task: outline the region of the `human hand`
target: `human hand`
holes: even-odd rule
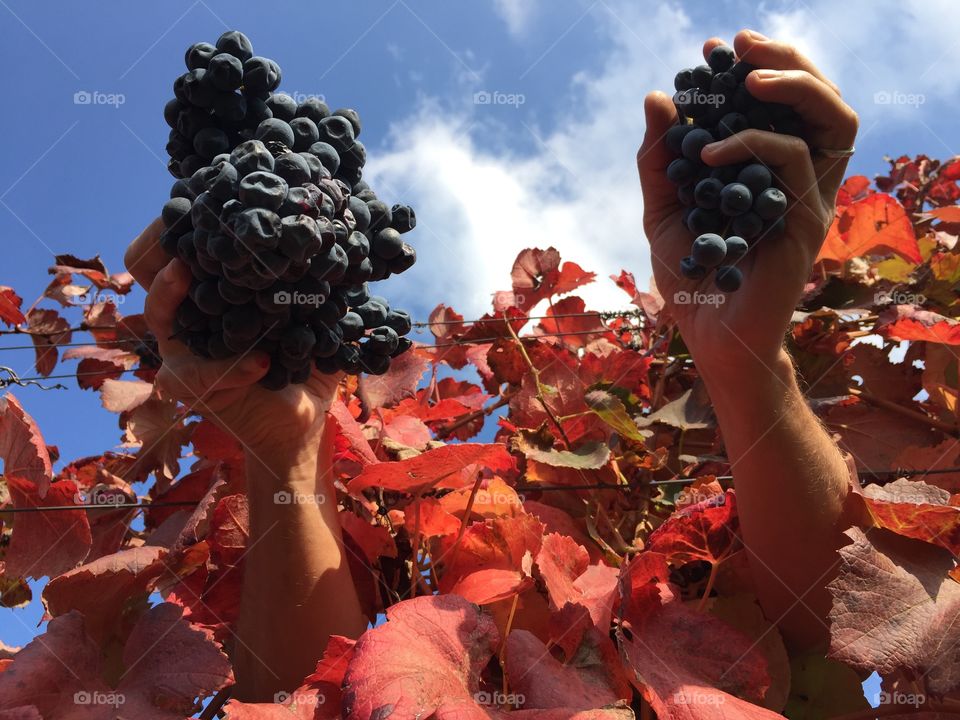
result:
[[[145,304],[145,320],[157,339],[163,363],[158,373],[156,382],[159,389],[202,415],[239,440],[246,450],[260,457],[275,457],[293,461],[302,453],[315,455],[322,434],[326,412],[329,408],[341,377],[314,371],[307,383],[290,385],[279,391],[269,391],[257,383],[267,372],[270,358],[264,353],[255,351],[223,360],[210,360],[196,356],[181,342],[172,338],[172,327],[177,307],[186,296],[191,282],[191,271],[182,261],[170,258],[160,246],[159,239],[164,224],[158,218],[130,245],[125,256],[126,268],[148,292]]]
[[[705,146],[700,158],[709,166],[727,165],[755,159],[769,167],[788,199],[785,233],[779,237],[761,238],[737,264],[745,276],[742,288],[725,296],[713,287],[713,277],[697,282],[683,278],[678,271],[680,260],[689,253],[692,237],[682,221],[676,186],[666,179],[665,169],[674,157],[663,143],[666,131],[678,121],[672,99],[659,91],[647,95],[645,105],[647,129],[637,158],[644,200],[644,227],[651,246],[653,270],[658,289],[698,365],[741,370],[744,365],[771,366],[781,354],[783,337],[834,215],[836,197],[848,161],[817,155],[816,148],[839,150],[852,147],[858,128],[857,115],[841,98],[838,88],[793,47],[745,29],[737,34],[733,45],[738,57],[758,67],[745,80],[749,91],[759,100],[789,105],[802,117],[808,133],[805,138],[751,129]],[[696,291],[710,296],[714,303],[685,302]],[[712,37],[703,47],[705,58],[722,40]]]

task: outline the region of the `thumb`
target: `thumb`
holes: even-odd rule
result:
[[[676,124],[678,119],[672,100],[663,92],[654,92],[647,95],[644,102],[646,127],[643,143],[637,155],[637,162],[640,178],[644,204],[644,221],[648,229],[654,226],[667,214],[676,211],[679,206],[676,187],[666,177],[665,170],[674,157],[665,145],[665,136],[670,127]]]

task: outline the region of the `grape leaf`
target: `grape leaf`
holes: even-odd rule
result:
[[[84,614],[86,631],[95,642],[102,644],[116,624],[120,623],[123,607],[138,596],[145,598],[166,567],[164,560],[168,551],[159,547],[144,546],[125,549],[112,555],[105,556],[53,578],[43,590],[44,605],[51,616],[57,617],[76,610]]]
[[[387,609],[387,622],[364,633],[357,642],[343,681],[346,692],[343,703],[343,716],[363,720],[393,716],[399,718],[429,717],[446,718],[487,718],[476,701],[480,688],[480,673],[496,650],[499,637],[494,622],[474,605],[455,595],[421,596],[398,603]]]
[[[401,355],[391,362],[388,372],[382,375],[362,375],[359,381],[358,395],[363,403],[366,413],[375,408],[392,407],[405,398],[414,396],[420,380],[427,368],[427,360],[421,353],[412,350]]]
[[[894,198],[884,193],[873,193],[851,203],[842,209],[830,229],[817,258],[817,262],[828,260],[843,263],[854,258],[883,253],[893,253],[912,263],[920,264],[922,260],[913,227],[902,205]]]
[[[859,493],[852,495],[861,502],[874,526],[884,528],[898,534],[942,546],[956,554],[960,553],[960,508],[949,506],[950,494],[946,491],[922,482],[900,479],[884,486],[868,485]]]
[[[584,270],[576,263],[566,262],[561,266],[560,252],[551,247],[546,250],[534,249],[527,249],[520,252],[515,261],[511,273],[514,301],[520,310],[528,310],[545,298],[569,292],[594,280],[595,274]]]
[[[585,393],[585,401],[590,410],[597,414],[603,421],[622,436],[638,442],[644,442],[645,436],[631,417],[627,413],[622,401],[616,396],[604,390],[593,390]]]
[[[592,621],[599,630],[606,631],[609,627],[612,609],[617,589],[617,570],[603,565],[590,565],[589,555],[585,548],[569,537],[554,533],[544,536],[539,552],[536,557],[536,564],[545,582],[551,605],[558,611],[569,603],[581,605],[588,609]]]
[[[27,412],[12,393],[7,393],[0,401],[0,456],[4,463],[4,474],[9,477],[18,477],[28,480],[34,484],[39,497],[44,497],[51,482],[52,468],[49,452],[36,422]]]
[[[554,449],[547,443],[552,443],[552,437],[542,429],[538,431],[522,430],[511,439],[512,450],[523,454],[529,459],[555,467],[581,469],[599,469],[608,463],[610,455],[610,448],[606,443],[596,442],[586,442],[571,451]]]
[[[726,720],[733,717],[746,720],[771,720],[782,716],[758,706],[770,682],[765,658],[752,640],[718,618],[695,611],[672,598],[663,605],[659,594],[653,591],[640,593],[635,591],[630,593],[624,612],[625,626],[617,633],[621,651],[631,672],[631,681],[643,694],[659,717],[675,720]]]
[[[676,512],[649,537],[646,549],[665,555],[671,564],[680,565],[699,560],[715,563],[729,554],[738,544],[739,521],[737,517],[734,491],[728,490],[725,495],[703,501]]]
[[[105,409],[111,412],[120,413],[130,411],[144,404],[153,394],[154,388],[152,384],[138,380],[126,381],[111,379],[105,379],[100,385],[101,403]]]
[[[896,340],[924,341],[949,345],[960,345],[960,321],[927,310],[923,310],[914,305],[895,305],[882,312],[877,324],[877,330],[881,335]]]
[[[463,473],[470,466],[481,466],[495,470],[506,470],[512,467],[513,461],[506,448],[498,444],[465,444],[447,445],[426,452],[407,460],[381,463],[367,466],[360,474],[349,482],[348,490],[355,495],[370,486],[416,494],[432,488],[452,488],[461,487],[473,481],[472,477]]]
[[[45,576],[55,577],[79,565],[88,555],[93,541],[89,523],[76,482],[64,480],[53,482],[42,499],[36,485],[25,479],[8,476],[6,480],[15,508],[25,508],[47,506],[77,506],[77,510],[19,513],[15,516],[10,544],[6,557],[6,573],[11,576],[39,578]]]
[[[506,641],[506,673],[511,690],[524,698],[523,707],[540,709],[559,708],[591,710],[632,698],[630,686],[620,666],[614,646],[606,635],[596,632],[585,638],[578,653],[568,662],[562,663],[552,656],[545,644],[533,634],[524,630],[513,630]]]
[[[879,529],[872,530],[867,534],[858,527],[845,531],[852,543],[840,549],[841,563],[838,576],[827,585],[832,595],[830,656],[866,673],[875,670],[883,675],[905,671],[924,678],[930,691],[939,694],[947,693],[960,685],[960,625],[956,621],[960,608],[960,584],[947,576],[955,564],[953,556],[945,549]]]
[[[6,286],[0,286],[0,321],[12,327],[23,323],[26,319],[21,311],[22,303],[22,298],[17,295],[13,288]]]
[[[34,346],[36,358],[35,367],[38,374],[45,377],[51,374],[58,361],[58,346],[71,341],[72,335],[69,322],[63,318],[55,310],[32,308],[26,315],[28,326]]]

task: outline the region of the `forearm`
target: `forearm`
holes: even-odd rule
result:
[[[292,690],[313,670],[331,634],[357,637],[366,627],[346,560],[337,515],[336,498],[329,471],[331,462],[329,444],[324,442],[318,458],[317,443],[307,443],[299,453],[273,453],[269,450],[247,452],[248,495],[250,503],[250,547],[246,557],[236,652],[237,689],[234,695],[240,699],[270,701],[278,690]]]
[[[837,560],[836,550],[842,543],[841,515],[850,475],[841,453],[807,405],[796,381],[791,359],[782,351],[773,362],[765,363],[758,360],[751,366],[731,371],[706,364],[698,366],[715,407],[734,478],[743,539],[758,588],[759,599],[767,617],[778,624],[789,644],[797,648],[814,646],[827,638],[823,620],[829,609],[829,596],[824,586]]]

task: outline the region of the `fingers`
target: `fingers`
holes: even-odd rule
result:
[[[809,150],[805,142],[797,137],[752,129],[748,129],[724,140],[706,145],[701,156],[705,163],[711,166],[720,166],[755,160],[766,164],[774,173],[781,188],[801,208],[808,212],[812,220],[821,225],[827,220]],[[818,243],[822,238],[816,237]]]
[[[159,238],[165,228],[162,220],[158,217],[144,229],[141,233],[129,246],[124,257],[124,263],[128,271],[143,288],[149,289],[157,273],[170,261],[170,257],[161,247]]]
[[[833,83],[807,58],[795,47],[786,43],[772,40],[755,31],[749,30],[742,30],[736,36],[734,42],[734,50],[739,58],[758,67],[782,70],[803,70],[827,85],[834,92],[839,95],[839,88]]]
[[[813,148],[843,149],[853,146],[858,128],[858,117],[851,107],[846,104],[832,88],[805,70],[776,70],[763,69],[752,72],[747,78],[746,82],[749,92],[759,100],[786,104],[792,107],[801,117],[808,131],[807,141]],[[814,158],[815,173],[820,180],[822,194],[833,199],[843,178],[847,163],[847,159]]]
[[[173,332],[173,325],[177,308],[188,293],[192,277],[189,269],[181,260],[175,259],[168,262],[152,279],[144,306],[144,316],[147,324],[158,340],[161,354],[165,359],[172,354],[185,352],[186,348],[180,343],[170,339]]]
[[[678,203],[675,186],[667,180],[665,173],[666,167],[674,158],[666,146],[664,139],[668,129],[677,123],[677,113],[672,101],[668,96],[661,92],[654,92],[647,95],[644,103],[646,122],[645,137],[637,155],[637,162],[644,202],[645,225],[656,224],[665,214],[675,211]]]

